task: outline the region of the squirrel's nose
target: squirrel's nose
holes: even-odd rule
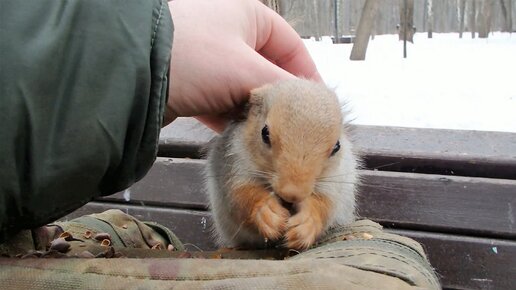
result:
[[[279,187],[276,193],[280,198],[286,202],[295,204],[300,202],[310,195],[312,189],[307,186],[301,184],[299,185],[292,183],[288,183]]]

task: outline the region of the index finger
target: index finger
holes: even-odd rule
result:
[[[256,50],[262,55],[273,62],[280,67],[297,76],[318,81],[323,81],[318,72],[315,64],[304,44],[302,40],[295,30],[279,15],[272,10],[263,6],[263,10],[257,12],[263,13],[262,17],[257,17],[257,35]]]

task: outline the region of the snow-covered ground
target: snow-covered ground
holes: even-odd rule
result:
[[[516,132],[516,34],[500,33],[491,34],[488,39],[471,39],[471,35],[465,33],[463,38],[459,39],[458,34],[434,34],[434,39],[428,39],[426,34],[420,33],[414,36],[414,44],[407,43],[408,58],[402,59],[403,42],[398,40],[398,35],[376,36],[374,40],[370,40],[365,61],[350,61],[349,57],[352,45],[348,44],[333,45],[328,38],[321,41],[306,40],[305,43],[326,83],[336,89],[340,99],[348,101],[348,106],[352,111],[351,117],[354,124],[414,127]]]

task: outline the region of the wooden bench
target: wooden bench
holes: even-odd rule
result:
[[[445,288],[450,289],[516,289],[516,134],[505,133],[364,126],[354,126],[355,143],[365,160],[365,167],[362,171],[364,178],[358,200],[360,216],[379,222],[390,231],[411,237],[422,243]],[[147,176],[127,191],[93,201],[71,214],[69,218],[113,208],[118,208],[141,219],[159,222],[172,229],[190,249],[213,250],[215,246],[210,236],[210,214],[207,208],[207,200],[203,192],[202,172],[205,161],[200,158],[199,151],[213,135],[211,131],[191,119],[180,119],[162,130],[159,157]]]

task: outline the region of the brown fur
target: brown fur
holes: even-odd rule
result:
[[[259,185],[247,185],[234,189],[231,193],[237,213],[237,217],[244,222],[246,226],[250,226],[256,228],[265,238],[273,240],[280,238],[283,234],[286,228],[289,212],[281,204],[278,198],[272,195],[261,186]]]
[[[300,202],[309,196],[314,191],[315,181],[326,165],[332,149],[339,137],[342,129],[342,116],[338,102],[334,96],[330,98],[320,98],[314,97],[328,91],[323,85],[311,84],[310,90],[293,82],[280,87],[267,86],[252,92],[251,99],[253,106],[250,112],[245,129],[245,141],[252,151],[260,153],[251,156],[256,164],[264,170],[271,170],[277,174],[277,178],[273,179],[272,186],[280,197],[288,202]],[[256,141],[262,138],[256,132],[260,134],[264,123],[269,126],[271,144],[270,148],[265,144]],[[300,142],[299,137],[303,138],[303,142]]]
[[[331,200],[324,196],[317,193],[315,193],[298,204],[298,213],[290,218],[288,222],[288,230],[285,236],[287,241],[288,248],[305,249],[313,244],[327,226],[328,218],[332,210]]]
[[[208,177],[208,191],[216,228],[221,243],[226,246],[242,246],[260,247],[267,246],[267,240],[285,239],[285,245],[291,248],[306,249],[330,226],[354,221],[355,198],[355,184],[358,180],[356,169],[358,162],[352,151],[352,146],[347,136],[340,105],[334,93],[322,84],[297,79],[264,86],[251,92],[247,119],[232,124],[214,143],[208,155],[208,176],[222,176],[218,179]],[[265,125],[269,128],[270,145],[263,142],[261,132]],[[281,205],[281,199],[292,204],[296,211],[293,215]],[[332,151],[338,140],[342,149],[332,156]]]

